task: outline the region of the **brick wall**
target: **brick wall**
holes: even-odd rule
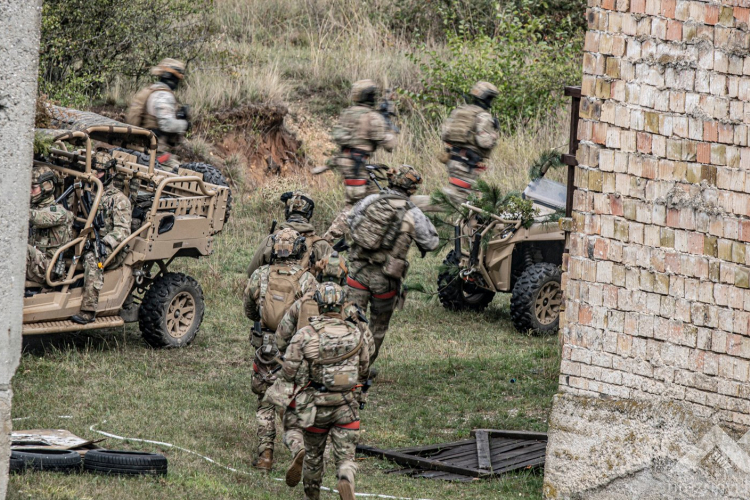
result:
[[[579,125],[574,220],[563,282],[566,299],[562,323],[563,351],[559,392],[584,398],[669,401],[683,405],[692,416],[743,429],[750,424],[750,143],[750,63],[749,0],[720,4],[697,1],[659,0],[589,0]]]

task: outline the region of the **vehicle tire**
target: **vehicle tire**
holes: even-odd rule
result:
[[[11,451],[11,463],[10,470],[21,471],[28,469],[44,471],[71,472],[81,467],[81,458],[78,452],[67,450],[41,449],[24,449],[23,451],[15,450]]]
[[[84,470],[97,473],[110,474],[133,475],[166,475],[168,466],[166,457],[162,455],[152,453],[128,451],[112,450],[91,450],[86,453],[83,462]]]
[[[479,312],[484,310],[490,304],[494,297],[495,293],[464,281],[447,270],[440,273],[438,277],[438,294],[440,302],[446,309],[454,311],[468,311]],[[459,263],[459,258],[455,252],[455,250],[451,250],[443,262],[444,266],[449,267],[456,267]]]
[[[219,169],[212,165],[199,162],[193,162],[180,165],[181,168],[190,170],[203,174],[203,181],[213,184],[226,187],[230,187],[226,179]],[[231,211],[232,200],[231,189],[230,189],[227,200],[227,208],[225,216],[225,223],[228,219]]]
[[[181,273],[166,273],[155,281],[146,292],[139,309],[139,327],[145,341],[153,347],[183,347],[191,343],[195,337],[202,321],[205,307],[202,289],[196,280],[191,277]]]
[[[537,263],[525,269],[516,283],[512,291],[511,302],[511,315],[515,328],[519,331],[524,332],[531,331],[536,334],[552,334],[558,331],[560,307],[562,302],[561,275],[561,270],[559,266],[549,263]]]

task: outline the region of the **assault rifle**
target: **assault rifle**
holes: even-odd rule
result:
[[[371,180],[372,180],[381,192],[385,188],[383,188],[378,181],[378,179],[383,180],[383,177],[378,177],[377,172],[384,171],[388,169],[388,167],[384,165],[368,165],[365,167]]]
[[[396,133],[400,133],[400,129],[394,124],[390,117],[396,117],[395,110],[395,104],[392,98],[395,92],[391,89],[387,89],[384,93],[383,99],[377,108],[378,112],[382,115],[386,122],[386,123],[391,130]]]
[[[100,237],[100,231],[105,225],[103,213],[97,210],[97,212],[93,220],[92,227],[94,235],[93,251],[96,258],[98,267],[103,269],[103,263],[106,257],[107,250],[106,246],[102,241]],[[90,191],[86,191],[82,199],[85,210],[89,213],[91,212],[93,203]],[[91,248],[92,244],[90,238],[86,243],[86,249]]]

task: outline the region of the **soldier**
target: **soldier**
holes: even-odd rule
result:
[[[457,107],[442,126],[442,139],[446,144],[444,159],[447,166],[449,177],[449,184],[443,191],[451,202],[457,206],[465,202],[473,190],[479,175],[487,169],[486,161],[498,139],[498,121],[490,113],[492,102],[498,94],[497,88],[489,83],[480,81],[471,88],[472,103]]]
[[[117,176],[116,161],[107,151],[98,151],[92,160],[92,168],[102,183],[104,190],[94,220],[94,229],[83,257],[84,267],[84,279],[83,294],[80,313],[72,316],[71,320],[80,324],[86,324],[95,320],[100,291],[103,285],[103,264],[108,256],[131,234],[131,204],[129,199],[113,182]]]
[[[370,303],[370,323],[376,346],[376,350],[371,362],[377,357],[397,301],[403,298],[400,293],[402,280],[410,264],[405,260],[411,245],[414,241],[423,255],[437,248],[439,240],[435,227],[421,211],[409,201],[409,197],[415,192],[422,179],[419,173],[410,165],[403,165],[397,170],[389,170],[388,175],[389,187],[378,194],[371,195],[355,205],[348,217],[348,223],[353,242],[349,254],[348,297],[365,311]]]
[[[300,191],[282,193],[281,201],[285,203],[285,222],[281,224],[277,232],[286,228],[291,228],[305,237],[306,253],[301,259],[301,266],[306,267],[322,267],[322,262],[329,257],[333,251],[328,241],[321,237],[316,235],[314,226],[309,222],[312,218],[315,205],[314,201],[307,193]],[[256,251],[247,270],[249,278],[259,267],[270,263],[273,243],[273,234],[266,236]]]
[[[27,245],[26,279],[42,284],[46,284],[46,272],[57,249],[72,240],[74,215],[54,200],[54,191],[56,179],[55,173],[48,167],[34,167],[32,173],[31,196],[31,205],[29,223],[29,239]],[[62,263],[61,257],[58,261]]]
[[[383,115],[374,109],[379,91],[378,86],[371,80],[362,80],[354,83],[351,94],[352,105],[341,114],[338,124],[333,129],[333,139],[341,149],[332,162],[344,177],[345,195],[345,208],[334,220],[324,237],[330,242],[341,238],[346,233],[346,217],[353,205],[370,194],[377,193],[377,188],[369,179],[365,168],[372,154],[380,147],[390,152],[395,147],[397,140],[397,133],[394,127],[390,126]]]
[[[178,158],[172,154],[173,148],[180,143],[185,133],[190,129],[189,112],[186,106],[178,106],[174,94],[185,74],[185,66],[183,62],[168,57],[151,69],[151,74],[158,77],[160,81],[143,89],[136,94],[131,103],[126,116],[126,120],[128,124],[145,128],[154,132],[158,139],[158,152],[157,160],[163,165],[173,170],[180,166]]]
[[[314,286],[315,278],[300,263],[300,258],[305,254],[305,238],[292,228],[285,228],[273,236],[271,264],[263,265],[253,272],[247,283],[244,293],[244,307],[246,316],[255,323],[251,337],[251,344],[256,348],[251,388],[258,397],[258,407],[256,414],[258,445],[258,456],[253,465],[260,470],[270,471],[273,465],[273,454],[276,432],[275,407],[271,404],[263,401],[267,389],[273,384],[278,365],[276,360],[279,353],[275,345],[274,334],[283,316],[292,304]]]
[[[330,435],[334,460],[337,470],[339,496],[343,500],[354,500],[355,451],[359,438],[360,422],[354,392],[369,376],[371,340],[358,326],[355,320],[344,314],[344,293],[341,287],[333,283],[325,283],[318,288],[315,297],[321,315],[309,319],[311,323],[297,331],[287,348],[281,374],[285,380],[305,388],[295,399],[299,425],[304,427],[304,450],[303,480],[306,500],[319,500],[323,471],[323,461],[326,439]]]

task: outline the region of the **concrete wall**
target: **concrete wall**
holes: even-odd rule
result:
[[[0,200],[0,305],[0,396],[0,498],[5,498],[8,478],[9,436],[11,429],[10,411],[12,394],[10,384],[19,360],[21,344],[22,301],[25,270],[26,246],[34,116],[37,82],[41,0],[0,0],[0,101]]]
[[[750,104],[750,1],[716,3],[676,0],[589,0],[584,59],[574,224],[563,283],[566,296],[562,334],[564,347],[559,389],[551,419],[545,486],[546,498],[750,498],[750,436],[741,439],[750,424],[750,156]]]

